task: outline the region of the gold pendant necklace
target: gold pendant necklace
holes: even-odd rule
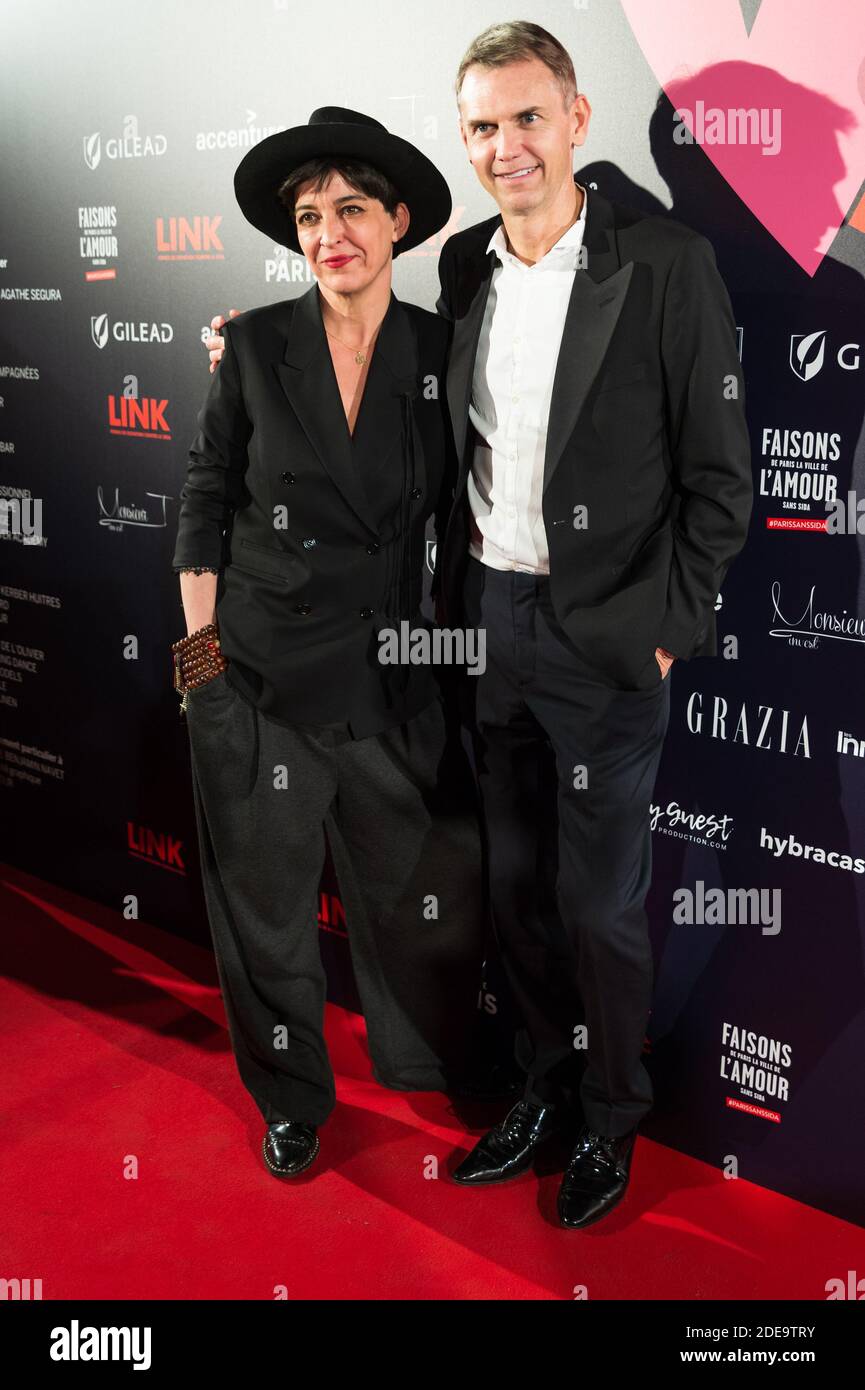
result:
[[[354,350],[354,360],[357,365],[363,365],[366,361],[366,353],[364,348]],[[350,346],[341,339],[332,334],[325,328],[326,335],[352,350]]]
[[[326,335],[332,338],[350,350],[354,352],[354,360],[357,365],[361,366],[365,364],[367,359],[366,351],[372,342],[380,326],[379,324],[367,345],[355,350],[351,346],[325,328]]]

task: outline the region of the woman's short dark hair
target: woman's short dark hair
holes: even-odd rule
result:
[[[405,201],[388,177],[366,162],[354,158],[334,156],[321,156],[308,161],[294,169],[277,190],[277,195],[293,219],[299,188],[312,181],[313,191],[319,192],[324,188],[333,174],[340,174],[356,191],[381,201],[389,215],[393,215],[399,203]]]

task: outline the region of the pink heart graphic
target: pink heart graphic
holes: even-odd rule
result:
[[[859,192],[865,172],[865,2],[855,0],[763,0],[749,36],[738,0],[621,0],[627,19],[646,59],[673,106],[681,111],[680,134],[685,126],[727,182],[765,228],[810,276],[814,275]],[[737,120],[727,113],[755,108],[763,124],[749,140],[729,140]],[[727,143],[711,143],[716,136]]]

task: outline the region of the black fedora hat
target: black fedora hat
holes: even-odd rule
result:
[[[249,150],[235,171],[234,188],[238,203],[246,219],[275,242],[300,252],[294,219],[278,197],[276,191],[293,170],[310,159],[332,155],[362,159],[388,177],[408,207],[411,219],[407,232],[394,246],[394,256],[423,242],[444,226],[451,214],[452,202],[447,182],[432,162],[411,143],[390,133],[380,122],[363,114],[339,107],[322,107],[313,112],[307,124],[269,135]]]

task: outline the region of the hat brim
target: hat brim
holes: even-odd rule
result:
[[[410,224],[404,237],[394,244],[394,257],[426,241],[447,223],[453,206],[447,182],[430,159],[409,142],[382,129],[351,124],[325,123],[297,127],[270,135],[249,150],[235,171],[234,188],[239,207],[249,222],[275,242],[302,254],[293,218],[277,197],[277,189],[295,168],[309,160],[329,155],[363,159],[389,178],[410,210]]]

